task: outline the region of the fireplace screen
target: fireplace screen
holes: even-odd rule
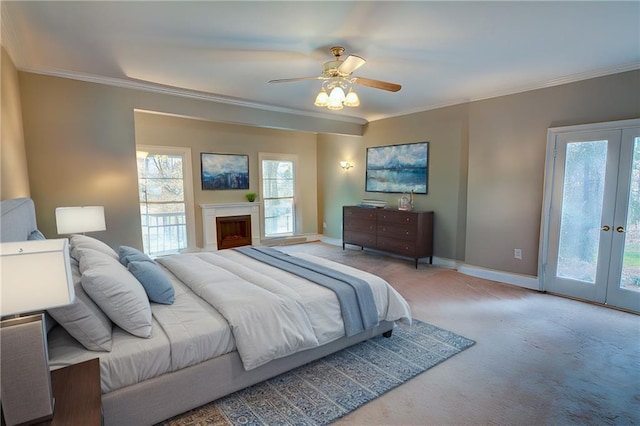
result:
[[[251,215],[244,215],[242,216],[234,216],[216,217],[216,223],[217,241],[218,249],[225,249],[242,246],[251,245],[252,241],[251,230]]]

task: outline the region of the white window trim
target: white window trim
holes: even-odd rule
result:
[[[260,217],[262,225],[261,228],[261,238],[266,240],[265,231],[264,202],[263,189],[263,177],[262,164],[263,160],[289,161],[293,162],[294,166],[294,231],[292,235],[297,235],[301,234],[302,224],[302,219],[301,210],[298,206],[298,200],[300,199],[301,189],[300,175],[298,159],[298,155],[294,154],[274,153],[269,153],[259,152],[258,155],[259,179],[259,195],[261,200],[263,200],[263,207],[261,210]],[[267,237],[270,238],[277,238],[275,237]]]
[[[147,152],[154,154],[175,155],[181,155],[183,158],[183,178],[184,188],[185,208],[187,235],[187,248],[182,251],[187,252],[196,251],[195,213],[194,210],[194,200],[192,162],[191,148],[187,147],[160,146],[154,145],[148,145],[136,144],[136,150]]]

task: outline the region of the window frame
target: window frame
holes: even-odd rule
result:
[[[184,189],[183,190],[184,196],[186,229],[187,239],[187,247],[180,251],[185,252],[195,251],[196,243],[194,200],[192,157],[191,148],[187,147],[167,146],[140,144],[136,144],[136,151],[143,151],[148,153],[148,155],[178,155],[182,156],[183,162],[183,177],[182,177]],[[136,174],[138,180],[139,178],[136,158]],[[140,204],[140,199],[137,203]]]
[[[259,192],[262,203],[262,207],[260,215],[261,221],[261,239],[284,238],[300,234],[300,229],[302,229],[302,224],[301,209],[298,208],[297,202],[300,197],[300,178],[298,155],[294,154],[272,153],[258,152],[259,184]],[[280,161],[288,161],[293,163],[294,170],[293,181],[294,188],[293,201],[293,231],[290,233],[286,233],[269,236],[266,236],[266,214],[265,199],[263,191],[263,160]]]

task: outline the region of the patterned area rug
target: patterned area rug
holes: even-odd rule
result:
[[[334,421],[421,373],[472,346],[475,342],[469,339],[415,319],[409,331],[396,326],[390,339],[379,336],[230,395],[166,421],[162,425],[172,426],[201,425],[325,425]]]

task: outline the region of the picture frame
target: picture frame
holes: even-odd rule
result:
[[[203,190],[236,190],[249,189],[249,156],[236,154],[201,153],[201,178]]]
[[[365,192],[402,193],[428,194],[428,186],[429,142],[412,143],[380,146],[367,148],[366,157],[366,175]]]

